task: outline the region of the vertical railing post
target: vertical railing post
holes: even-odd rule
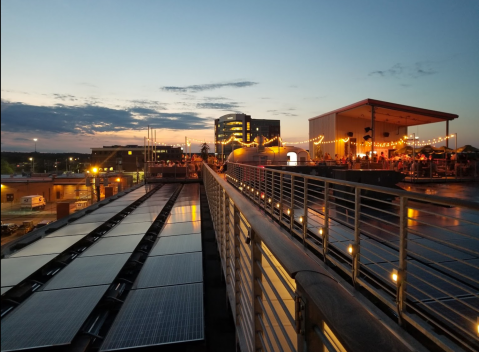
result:
[[[279,219],[279,223],[282,223],[283,211],[283,175],[284,174],[280,173],[280,196],[279,203],[280,205],[278,209],[279,213],[278,218]]]
[[[232,255],[234,255],[235,275],[234,291],[235,297],[235,310],[236,314],[235,317],[235,321],[238,326],[239,322],[240,309],[238,309],[240,304],[241,287],[240,289],[241,281],[240,283],[241,277],[240,269],[241,271],[240,254],[240,238],[241,234],[240,223],[241,222],[239,209],[234,204],[234,246],[233,250]]]
[[[262,245],[258,235],[257,237],[255,233],[251,228],[251,256],[252,278],[253,279],[252,286],[253,292],[252,296],[253,302],[252,301],[253,313],[253,329],[254,335],[253,339],[254,343],[254,351],[261,350],[262,346],[261,341],[259,334],[263,333],[262,330],[262,326],[260,321],[261,315],[262,310],[260,305],[258,299],[262,300],[262,291],[260,286],[258,282],[262,280],[262,273],[259,267],[261,265],[262,259],[261,261],[262,256],[261,252],[257,247]]]
[[[354,230],[354,243],[355,243],[353,255],[352,270],[352,278],[353,284],[354,286],[359,275],[360,255],[360,209],[361,189],[356,186],[355,189],[355,207]]]
[[[306,240],[308,228],[307,226],[308,222],[308,201],[307,203],[308,197],[307,198],[308,188],[308,179],[304,177],[303,179],[304,189],[304,201],[303,220],[303,224],[302,222],[303,228],[303,245],[306,245]]]
[[[402,318],[402,314],[405,309],[406,291],[407,269],[407,239],[408,235],[407,226],[408,221],[407,208],[408,199],[405,197],[400,197],[400,232],[399,255],[399,268],[397,278],[397,295],[396,299],[399,324],[403,324]]]
[[[263,195],[264,195],[264,207],[265,213],[267,210],[267,204],[268,195],[267,197],[268,181],[268,173],[266,169],[264,169],[264,174],[265,182]]]
[[[294,226],[294,190],[295,176],[293,175],[291,175],[291,188],[290,211],[290,233],[293,234]]]
[[[328,251],[329,239],[329,184],[326,180],[325,182],[324,193],[324,219],[323,240],[323,255],[324,261],[326,264],[327,260]]]
[[[223,198],[223,228],[222,249],[222,255],[224,259],[225,267],[226,269],[227,255],[227,247],[226,242],[229,235],[229,209],[228,211],[229,203],[229,199],[228,194],[224,191]],[[224,276],[228,273],[225,271]]]
[[[274,215],[274,190],[275,186],[274,171],[272,171],[271,174],[271,190],[270,192],[271,196],[269,200],[268,198],[269,206],[269,211],[271,215]]]

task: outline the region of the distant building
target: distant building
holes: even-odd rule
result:
[[[403,146],[404,136],[408,136],[408,127],[439,122],[445,122],[445,135],[449,136],[449,121],[458,118],[458,115],[371,99],[366,99],[361,101],[309,119],[309,149],[312,158],[321,158],[326,152],[333,156],[337,153],[340,157],[351,154],[363,156],[367,154],[378,154],[382,152],[387,156]],[[312,139],[322,136],[322,142],[316,142]]]
[[[223,155],[228,156],[234,149],[243,146],[238,141],[245,143],[249,143],[253,142],[255,137],[261,135],[269,139],[280,136],[280,121],[278,120],[252,119],[250,115],[242,114],[227,114],[215,120],[215,152],[219,155]],[[232,142],[225,145],[220,144],[221,142],[225,142],[234,136],[237,140],[237,142]],[[271,146],[277,145],[277,142],[271,144]]]
[[[144,146],[132,145],[121,146],[119,145],[115,145],[111,146],[104,146],[101,148],[92,148],[92,160],[91,165],[100,168],[100,171],[116,171],[135,172],[144,168],[144,155],[145,151]],[[158,161],[162,160],[167,161],[167,160],[180,161],[183,155],[183,151],[181,147],[163,146],[156,146],[156,152],[150,151],[153,158]]]
[[[265,137],[269,139],[272,139],[276,137],[280,137],[280,120],[255,119],[252,119],[251,123],[252,131],[251,130],[252,136],[252,140],[259,136]],[[269,143],[268,146],[279,146],[279,140]]]

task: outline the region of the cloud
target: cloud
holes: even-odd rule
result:
[[[253,86],[259,83],[256,82],[248,81],[237,81],[239,82],[221,83],[209,84],[193,85],[181,87],[175,86],[165,86],[160,89],[164,90],[164,91],[180,93],[189,92],[195,93],[205,91],[223,88],[228,87],[239,88],[243,88]]]
[[[296,114],[275,110],[267,110],[267,112],[271,113],[271,114],[276,116],[280,115],[288,117],[292,117],[299,116]],[[296,109],[291,108],[289,109],[286,110],[288,111],[293,111]]]
[[[209,109],[228,110],[233,110],[238,108],[239,106],[237,103],[233,102],[231,103],[199,103],[195,106],[199,109]]]
[[[56,94],[57,93],[53,94],[53,96],[54,98],[62,101],[74,101],[78,100],[75,96],[66,94]]]
[[[160,103],[159,101],[153,100],[141,100],[137,99],[135,100],[130,100],[130,102],[134,104],[135,107],[142,107],[154,109],[159,110],[166,110],[166,108],[165,106],[169,104],[165,103]]]
[[[2,132],[13,132],[60,133],[67,133],[77,135],[90,135],[101,132],[115,132],[142,128],[148,124],[157,128],[176,130],[207,129],[211,128],[211,119],[199,117],[197,113],[192,112],[176,113],[161,113],[154,109],[135,107],[128,109],[115,109],[94,105],[72,106],[59,105],[51,106],[38,106],[2,101],[1,106],[1,126]]]
[[[418,78],[431,75],[438,73],[438,71],[433,68],[433,63],[429,61],[425,61],[421,62],[416,62],[415,64],[408,66],[398,63],[394,65],[390,68],[385,70],[376,70],[369,73],[368,76],[377,76],[386,78],[390,77],[399,78],[408,78],[406,77]]]

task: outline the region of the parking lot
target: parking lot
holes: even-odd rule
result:
[[[2,203],[1,206],[1,218],[2,224],[11,223],[21,226],[24,221],[31,220],[35,227],[41,220],[48,220],[55,221],[57,216],[56,211],[56,202],[47,203],[47,204],[44,210],[30,210],[20,209],[20,204]],[[1,237],[1,246],[9,242],[24,235],[24,230],[20,228],[10,235]]]

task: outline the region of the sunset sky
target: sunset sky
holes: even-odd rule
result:
[[[159,141],[169,144],[184,143],[185,137],[213,141],[213,120],[225,114],[235,112],[250,114],[253,118],[280,119],[282,139],[292,142],[306,140],[308,136],[308,119],[367,98],[458,114],[460,118],[450,123],[450,133],[458,133],[458,147],[469,143],[479,148],[479,2],[475,0],[370,1],[122,1],[1,0],[1,151],[34,151],[33,138],[38,138],[37,150],[41,152],[90,152],[90,148],[116,144],[143,144],[147,126],[155,127]],[[424,140],[445,136],[445,123],[409,128]],[[193,151],[198,149],[199,143],[195,141]]]

